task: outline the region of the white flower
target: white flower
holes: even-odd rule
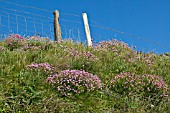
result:
[[[152,109],[154,106],[152,103],[151,105]]]

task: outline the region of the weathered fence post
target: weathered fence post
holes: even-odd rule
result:
[[[54,16],[54,33],[55,41],[60,42],[62,41],[61,30],[59,23],[59,12],[60,11],[56,10],[53,12]]]
[[[90,32],[90,28],[89,28],[87,14],[86,13],[82,13],[84,24],[86,35],[87,40],[88,44],[88,46],[92,46],[92,41]]]

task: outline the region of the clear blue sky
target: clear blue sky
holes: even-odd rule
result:
[[[67,13],[79,15],[81,16],[81,13],[84,12],[88,13],[88,17],[93,20],[102,25],[108,27],[122,31],[128,33],[145,38],[154,42],[158,42],[163,45],[168,47],[169,48],[161,47],[160,47],[151,43],[149,43],[139,39],[136,39],[132,37],[124,35],[120,35],[119,33],[113,33],[113,36],[129,44],[130,45],[136,45],[138,50],[148,51],[152,51],[156,53],[159,53],[166,52],[170,51],[170,0],[83,0],[29,0],[7,0],[7,1],[24,5],[32,6],[40,8],[47,9],[51,11],[53,11],[57,9],[62,13]],[[112,34],[106,30],[104,31],[101,29],[97,31],[95,31],[95,27],[90,26],[92,30],[91,32],[92,36],[97,41],[102,39],[102,36],[98,37],[97,36],[98,35],[108,35]],[[78,19],[74,21],[83,21]],[[64,17],[62,18],[66,19],[68,18]],[[95,24],[91,22],[90,22],[88,23]],[[93,36],[93,34],[96,35],[96,36]],[[108,38],[112,38],[110,37],[108,36]]]

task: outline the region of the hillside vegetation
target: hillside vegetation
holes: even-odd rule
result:
[[[131,48],[125,43],[114,40],[102,42],[99,43],[93,47],[88,47],[81,43],[76,43],[71,40],[65,40],[61,42],[54,42],[47,39],[36,36],[27,38],[23,38],[19,35],[14,34],[8,37],[5,41],[0,43],[0,112],[5,113],[81,113],[109,113],[118,112],[136,113],[155,112],[166,113],[170,112],[170,93],[169,89],[170,83],[170,57],[160,56],[150,53],[145,53],[137,52],[135,48]]]

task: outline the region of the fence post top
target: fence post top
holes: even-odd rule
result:
[[[87,15],[87,13],[82,13],[82,15]]]
[[[59,17],[59,11],[57,10],[56,9],[53,13],[54,15]]]

